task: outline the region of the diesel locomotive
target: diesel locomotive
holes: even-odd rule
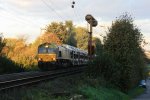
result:
[[[57,45],[50,43],[44,43],[38,46],[38,67],[42,70],[50,70],[58,68],[70,67],[75,66],[86,65],[88,61],[88,53],[85,51],[75,47],[65,44],[61,45]]]

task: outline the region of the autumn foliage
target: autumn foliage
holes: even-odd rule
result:
[[[0,53],[0,74],[6,73],[19,72],[24,71],[24,69],[21,65],[16,63],[10,59],[5,55],[6,51],[7,53],[9,49],[6,47],[6,43],[5,42],[7,41],[0,41],[0,50],[1,48]]]
[[[33,43],[29,44],[26,43],[25,39],[21,38],[8,38],[5,40],[6,44],[3,48],[2,50],[2,54],[16,63],[21,65],[22,66],[27,69],[37,68],[37,57],[36,59],[37,53],[37,49],[39,45],[46,42],[51,43],[53,43],[57,45],[60,45],[64,42],[59,38],[58,34],[48,32],[44,32],[46,33],[40,35]]]
[[[7,58],[9,59],[16,64],[17,64],[27,70],[31,70],[36,69],[38,70],[37,63],[37,49],[39,45],[46,42],[51,43],[53,43],[57,45],[68,44],[74,46],[75,46],[84,50],[88,50],[87,49],[88,36],[87,29],[83,27],[75,27],[72,22],[73,21],[66,21],[65,23],[59,22],[53,22],[48,25],[47,25],[45,33],[41,34],[34,42],[29,44],[26,42],[26,38],[22,37],[16,38],[6,38],[5,40],[5,44],[1,49],[2,52],[0,53],[2,54]],[[94,42],[95,44],[99,42]],[[95,40],[98,41],[98,39]]]
[[[36,57],[37,53],[37,49],[38,45],[39,45],[46,42],[50,43],[54,43],[58,45],[61,45],[62,43],[58,37],[54,34],[50,33],[46,33],[44,34],[43,34],[39,37],[37,39],[33,44],[26,44],[26,40],[25,42],[24,39],[13,39],[7,38],[6,40],[6,44],[3,48],[2,53],[6,55],[9,58],[16,63],[21,65],[25,68],[30,69],[37,66],[37,61]]]

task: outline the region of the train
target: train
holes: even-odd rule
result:
[[[82,50],[80,49],[66,44],[58,45],[51,43],[44,43],[38,46],[38,67],[42,70],[51,70],[61,68],[72,67],[77,66],[86,65],[88,61],[88,55],[87,51]]]

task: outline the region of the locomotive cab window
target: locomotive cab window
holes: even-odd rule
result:
[[[48,48],[47,51],[47,53],[55,53],[56,49],[54,48]]]
[[[70,52],[71,58],[73,58],[73,51]]]
[[[76,54],[74,54],[74,58],[76,58]]]
[[[49,53],[55,53],[56,52],[56,48],[51,48],[39,47],[38,49],[38,53],[41,54],[49,54],[47,53],[51,54]]]
[[[57,56],[62,57],[62,53],[63,52],[59,51],[59,55]]]
[[[47,53],[46,49],[44,48],[39,48],[38,51],[39,54],[43,53]]]

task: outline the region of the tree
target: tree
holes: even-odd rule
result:
[[[50,43],[54,43],[58,45],[62,44],[62,42],[58,37],[56,34],[45,32],[47,33],[42,34],[41,36],[37,38],[35,42],[37,45],[37,46],[41,44],[46,42]]]
[[[75,27],[73,25],[72,21],[66,21],[64,25],[62,22],[56,23],[58,22],[53,22],[49,25],[47,26],[46,31],[48,33],[52,33],[56,35],[57,35],[57,36],[62,42],[62,43],[71,45],[76,47],[76,42],[75,35],[76,35],[74,31]]]
[[[46,31],[47,33],[51,33],[56,34],[58,38],[62,41],[62,43],[71,45],[82,49],[87,50],[88,36],[87,29],[86,29],[82,27],[76,27],[74,26],[72,21],[66,21],[64,25],[62,22],[53,22],[47,26]]]
[[[88,34],[87,29],[86,29],[82,27],[77,27],[75,30],[76,34],[77,46],[79,48],[84,49],[82,50],[87,50],[88,42]]]
[[[59,39],[63,42],[65,42],[66,37],[67,33],[67,30],[65,25],[61,22],[57,23],[58,22],[52,22],[52,23],[48,25],[46,29],[46,33],[52,33],[57,35]]]
[[[76,33],[72,33],[74,32],[70,33],[68,34],[70,35],[68,35],[66,40],[65,43],[72,46],[77,47],[77,40],[75,38]]]
[[[116,19],[109,30],[109,31],[104,42],[104,48],[108,54],[110,54],[115,61],[121,65],[117,68],[116,73],[118,70],[120,74],[121,73],[119,80],[117,79],[116,81],[118,80],[118,86],[122,88],[121,89],[125,91],[133,87],[138,84],[140,79],[144,78],[144,53],[141,47],[141,42],[142,44],[143,39],[142,35],[139,29],[134,25],[132,17],[127,14],[121,16],[117,19]]]
[[[1,53],[1,52],[4,46],[4,43],[0,42],[0,55]]]
[[[13,61],[7,57],[5,56],[8,56],[4,54],[7,53],[8,53],[9,49],[8,51],[8,47],[6,47],[6,43],[7,45],[6,40],[6,38],[4,41],[0,41],[0,74],[6,73],[19,72],[24,71],[24,69],[22,68],[23,67],[17,64]]]
[[[1,56],[1,52],[3,48],[5,45],[6,44],[2,41],[2,37],[0,37],[0,54]]]
[[[66,44],[76,47],[77,47],[77,41],[75,37],[76,35],[75,31],[75,27],[73,26],[73,22],[71,21],[66,21],[65,24],[67,31],[67,33],[65,43]]]
[[[6,55],[5,56],[14,62],[19,65],[21,65],[21,67],[27,67],[25,68],[29,67],[28,68],[36,65],[36,62],[34,56],[35,58],[36,53],[36,49],[32,48],[25,43],[25,39],[21,37],[22,38],[14,39],[9,38],[5,39],[6,43],[6,46],[3,48],[2,53]]]
[[[100,52],[102,52],[103,46],[101,43],[100,39],[96,37],[93,38],[93,43],[95,47],[95,53],[98,54]]]
[[[65,21],[65,25],[67,29],[68,28],[70,31],[74,31],[74,27],[73,22],[68,20],[69,21]]]

